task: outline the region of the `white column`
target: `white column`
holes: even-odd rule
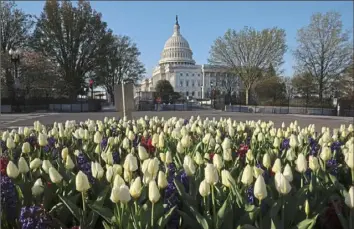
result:
[[[202,95],[202,99],[204,99],[205,84],[205,77],[204,64],[202,66],[202,93],[201,91]]]

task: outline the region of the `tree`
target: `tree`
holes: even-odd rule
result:
[[[337,89],[341,94],[338,95],[341,97],[342,97],[354,100],[354,64],[352,61],[352,63],[346,70],[341,78],[339,86]]]
[[[21,60],[21,72],[19,80],[20,80],[20,84],[24,90],[25,94],[31,96],[35,96],[36,93],[44,92],[49,95],[53,90],[57,89],[57,83],[60,82],[60,75],[56,72],[58,72],[57,66],[43,56],[39,53],[32,51],[25,51]]]
[[[159,80],[156,84],[155,89],[156,95],[161,98],[162,102],[164,103],[168,103],[173,102],[180,98],[180,94],[175,92],[174,91],[173,87],[169,81],[167,80]]]
[[[114,85],[119,84],[124,80],[126,82],[130,82],[135,83],[142,78],[144,73],[146,72],[145,68],[143,64],[139,59],[140,53],[136,43],[133,43],[130,37],[126,36],[112,36],[110,42],[108,46],[108,53],[100,53],[110,58],[100,58],[96,65],[98,65],[95,72],[95,80],[98,85],[102,85],[106,89],[112,100],[110,101],[114,101]]]
[[[349,41],[349,31],[343,31],[343,27],[340,14],[336,12],[328,12],[324,14],[316,13],[311,17],[311,21],[309,25],[300,29],[298,32],[297,37],[298,46],[294,52],[294,56],[296,60],[296,65],[295,67],[298,73],[302,73],[306,72],[313,77],[317,86],[317,92],[320,102],[322,103],[324,92],[328,90],[331,84],[338,80],[342,73],[347,69],[350,64],[353,51],[352,42]]]
[[[261,81],[256,85],[255,90],[257,94],[261,101],[266,103],[271,101],[272,105],[274,105],[277,103],[282,102],[285,100],[286,96],[286,89],[285,84],[281,78],[277,76],[270,76]]]
[[[0,36],[1,48],[0,52],[1,58],[1,65],[0,74],[1,84],[5,84],[10,93],[10,97],[14,97],[15,90],[14,89],[14,76],[13,74],[14,70],[8,52],[12,49],[24,49],[30,35],[31,28],[33,27],[34,23],[31,15],[25,14],[22,10],[18,9],[14,1],[0,1]]]
[[[83,89],[87,86],[85,80],[90,73],[94,71],[98,61],[107,50],[107,44],[111,36],[111,31],[107,29],[107,24],[101,20],[102,15],[91,8],[90,3],[83,0],[79,0],[75,8],[70,1],[64,1],[60,3],[56,0],[47,0],[44,7],[44,10],[37,22],[32,41],[32,45],[35,50],[40,52],[46,57],[59,64],[66,86],[66,94],[72,98],[76,98],[78,94],[82,94]]]
[[[264,72],[272,65],[275,70],[279,70],[280,65],[283,63],[283,57],[287,48],[285,42],[285,31],[281,29],[275,28],[258,31],[252,28],[245,27],[242,31],[237,31],[229,29],[223,37],[217,38],[211,48],[209,62],[218,65],[225,65],[230,68],[235,75],[242,79],[246,94],[246,105],[249,101],[249,92],[253,85],[261,80],[264,76]]]
[[[295,91],[295,93],[299,95],[303,98],[305,98],[306,105],[310,104],[309,103],[309,101],[312,96],[312,95],[316,93],[315,81],[313,75],[312,77],[311,73],[302,73],[304,74],[299,74],[293,77],[292,81],[292,85]]]

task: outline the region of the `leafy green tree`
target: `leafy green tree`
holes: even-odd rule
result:
[[[331,85],[340,79],[343,72],[347,69],[351,62],[351,58],[353,54],[353,44],[349,37],[349,32],[343,30],[343,26],[340,13],[334,12],[328,12],[324,14],[318,12],[312,16],[310,24],[302,28],[298,31],[297,38],[298,46],[294,52],[294,56],[296,60],[296,69],[298,73],[302,73],[306,72],[313,77],[315,81],[320,102],[322,103],[324,93],[327,93]]]
[[[35,50],[40,52],[45,56],[58,64],[64,81],[66,85],[64,93],[72,98],[76,98],[78,94],[82,94],[82,90],[87,86],[86,79],[90,73],[94,71],[100,58],[104,56],[102,53],[107,53],[107,45],[110,40],[112,32],[107,28],[107,24],[101,20],[102,15],[91,8],[90,3],[83,0],[79,0],[76,7],[69,1],[64,1],[60,3],[56,0],[47,0],[45,4],[44,9],[37,22],[32,41],[32,45]]]
[[[266,78],[257,84],[255,88],[255,92],[256,92],[258,97],[261,102],[266,104],[271,103],[271,105],[278,105],[285,101],[286,97],[286,88],[285,84],[281,78],[275,75],[276,76],[270,76]]]
[[[32,16],[25,13],[21,10],[17,8],[17,6],[14,1],[0,1],[0,45],[1,65],[0,74],[1,84],[5,85],[9,93],[9,97],[14,97],[15,90],[14,89],[14,71],[9,54],[9,50],[22,49],[26,49],[26,44],[30,35],[31,30],[35,22],[32,20]]]
[[[104,87],[107,91],[113,102],[114,100],[114,85],[119,84],[124,80],[124,82],[130,82],[135,83],[142,78],[144,73],[146,72],[145,68],[143,64],[139,59],[140,53],[136,43],[133,42],[130,37],[126,36],[112,36],[109,43],[107,47],[107,52],[102,52],[101,55],[109,56],[109,58],[99,58],[95,72],[95,76],[94,76],[96,84]]]
[[[246,94],[246,105],[249,101],[249,94],[250,90],[255,84],[263,79],[264,73],[272,63],[273,68],[277,71],[283,62],[283,57],[287,47],[285,41],[285,31],[282,29],[274,28],[258,31],[252,28],[246,27],[243,30],[237,31],[229,29],[223,37],[217,38],[211,48],[209,62],[213,64],[226,66],[230,68],[235,75],[241,78]]]
[[[159,80],[156,84],[155,89],[156,95],[157,97],[161,97],[162,102],[165,103],[175,102],[176,100],[180,98],[180,94],[176,92],[175,93],[173,87],[171,84],[168,80]]]
[[[292,85],[296,94],[300,95],[303,98],[305,98],[305,102],[307,106],[308,105],[311,98],[316,92],[316,85],[315,78],[310,74],[312,73],[302,73],[304,74],[299,74],[293,77],[292,80]]]

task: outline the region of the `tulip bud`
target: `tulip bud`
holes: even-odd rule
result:
[[[263,157],[262,163],[263,161],[263,166],[267,168],[268,170],[271,166],[271,159],[269,154],[267,153],[265,153]]]
[[[141,161],[142,159],[142,161],[148,158],[149,158],[149,156],[144,146],[139,145],[138,148],[138,154]]]
[[[159,190],[155,181],[156,180],[153,180],[149,182],[149,190],[148,195],[150,202],[154,204],[159,201],[159,200],[161,196]]]
[[[43,193],[44,189],[44,188],[41,178],[40,178],[36,180],[32,188],[31,187],[32,194],[33,196],[37,196]]]
[[[75,165],[70,156],[68,155],[66,159],[65,168],[68,170],[72,170],[75,166]]]
[[[133,182],[130,187],[130,191],[129,189],[130,194],[134,199],[138,199],[139,198],[141,194],[142,188],[141,178],[138,176]]]
[[[279,158],[277,158],[274,163],[272,169],[272,170],[274,173],[281,172],[281,162]]]
[[[113,185],[115,187],[119,187],[126,184],[125,183],[125,182],[123,178],[118,174],[116,174],[114,178]]]
[[[256,178],[257,179],[259,175],[262,175],[264,171],[263,170],[263,169],[256,167],[258,166],[253,166],[253,174],[254,178]]]
[[[39,133],[38,137],[38,141],[39,145],[43,147],[47,145],[48,145],[48,143],[47,138],[48,138],[45,134],[41,133]]]
[[[193,176],[195,172],[195,167],[194,162],[189,155],[186,155],[184,158],[183,167],[188,177],[189,176]]]
[[[13,178],[14,178],[14,179],[18,177],[19,173],[19,171],[15,164],[11,161],[9,161],[9,162],[6,169],[6,175],[7,173],[8,177]]]
[[[110,200],[114,203],[118,203],[119,201],[119,187],[114,186],[112,189],[110,197]]]
[[[283,174],[286,179],[290,182],[293,180],[293,176],[291,168],[289,164],[287,164],[284,169]]]
[[[122,148],[126,150],[128,150],[130,147],[130,143],[128,138],[124,138],[122,142]]]
[[[307,216],[309,216],[310,212],[310,208],[308,200],[306,199],[304,208],[305,210],[306,217]]]
[[[61,182],[63,178],[59,173],[54,167],[50,167],[49,170],[49,176],[52,182],[56,184]]]
[[[161,161],[164,163],[166,162],[166,154],[164,153],[160,153],[159,156]]]
[[[101,179],[103,176],[104,175],[104,171],[101,165],[99,164],[101,163],[95,162],[91,162],[91,166],[92,176],[97,179]]]
[[[19,161],[18,162],[18,166],[19,172],[23,174],[28,172],[29,171],[29,167],[26,161],[23,157],[20,157]]]
[[[167,151],[166,154],[166,159],[165,163],[168,164],[172,163],[173,159],[172,154],[170,151]]]
[[[199,152],[197,151],[195,156],[194,159],[196,163],[196,164],[200,165],[204,164],[204,162],[203,158]]]
[[[75,178],[76,190],[80,192],[85,192],[90,189],[90,186],[87,175],[85,174],[81,171],[79,171]]]
[[[227,187],[229,188],[235,184],[235,181],[231,175],[229,171],[224,169],[224,170],[221,171],[221,176],[222,184]]]
[[[215,168],[213,164],[208,163],[205,168],[205,178],[206,182],[207,182],[211,185],[213,185],[217,183],[219,179],[218,172],[217,174],[217,169]]]
[[[42,164],[42,169],[47,173],[49,173],[49,169],[52,167],[53,167],[49,160],[44,160]]]
[[[205,180],[203,180],[200,184],[199,188],[199,192],[202,197],[206,197],[206,196],[210,195],[210,184]]]
[[[291,186],[289,182],[281,172],[277,172],[275,175],[275,186],[277,190],[279,193],[280,194],[286,195],[287,194],[291,191]]]
[[[30,169],[34,170],[35,169],[39,168],[41,166],[42,162],[39,158],[36,158],[30,162]]]
[[[22,153],[30,153],[31,149],[29,142],[24,142],[22,146]]]
[[[293,134],[290,136],[289,145],[291,148],[295,148],[298,144],[297,137]]]
[[[15,148],[15,144],[13,139],[10,135],[6,140],[6,147],[9,149],[14,149]]]
[[[161,189],[165,189],[163,188],[167,187],[168,184],[166,176],[164,172],[160,171],[159,170],[158,177],[158,187]]]
[[[325,146],[322,148],[322,150],[320,154],[321,159],[326,162],[327,161],[331,158],[332,154],[331,156],[331,151],[329,147]]]
[[[252,184],[253,180],[253,171],[251,166],[247,164],[243,171],[241,179],[241,182],[246,185],[248,185]]]
[[[258,176],[258,177],[254,185],[254,196],[260,201],[266,198],[267,196],[267,191],[265,182],[263,176]]]
[[[298,156],[298,157],[296,161],[296,168],[298,172],[302,173],[306,172],[307,168],[307,161],[305,157],[301,152]]]
[[[311,170],[315,172],[316,171],[320,168],[319,162],[317,157],[311,156],[309,156],[309,166]]]
[[[215,154],[213,158],[213,165],[214,165],[216,169],[221,170],[223,168],[224,164],[220,155],[219,154]]]
[[[354,208],[354,186],[351,186],[348,192],[348,193],[345,194],[345,204],[350,208],[353,210]]]
[[[273,147],[277,149],[280,147],[280,141],[278,137],[276,137],[274,138]]]
[[[129,171],[132,172],[136,171],[138,169],[137,158],[130,153],[126,156],[126,158],[124,162],[124,166],[123,164],[124,169]]]
[[[69,151],[67,147],[66,147],[62,149],[61,154],[63,160],[65,161],[67,156],[69,153]]]
[[[345,161],[349,168],[353,170],[354,170],[354,151],[352,148],[351,151],[350,149],[345,157]],[[353,147],[352,145],[351,147]]]
[[[103,138],[100,132],[98,131],[97,130],[94,136],[94,143],[99,144],[101,143]]]
[[[110,183],[112,182],[112,179],[114,175],[113,168],[114,167],[111,166],[107,167],[106,176],[107,181]]]

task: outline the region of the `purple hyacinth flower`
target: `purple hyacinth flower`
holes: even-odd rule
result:
[[[7,176],[6,175],[2,175],[0,179],[1,191],[1,207],[2,211],[5,211],[8,219],[13,221],[16,217],[16,206],[18,202],[17,192],[14,184],[12,180]]]

